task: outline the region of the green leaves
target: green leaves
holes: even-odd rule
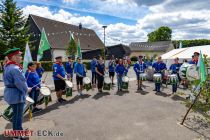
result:
[[[169,27],[165,26],[163,26],[161,27],[156,30],[152,32],[147,35],[148,37],[148,42],[164,41],[171,41],[172,31]]]

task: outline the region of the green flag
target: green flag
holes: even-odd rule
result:
[[[80,40],[78,38],[77,49],[77,57],[78,57],[82,58],[81,48],[80,44]]]
[[[25,73],[27,69],[28,63],[33,61],[32,58],[31,54],[28,43],[27,41],[26,45],[24,57],[23,68],[23,72]]]
[[[40,42],[37,56],[37,61],[40,61],[41,60],[43,56],[43,52],[49,49],[50,49],[50,45],[48,41],[47,37],[45,33],[44,28],[42,30]]]
[[[67,56],[73,55],[71,56],[74,57],[76,55],[77,51],[77,45],[75,41],[73,33],[70,33],[70,38],[67,48],[66,52]]]
[[[200,78],[200,82],[202,83],[207,80],[205,79],[207,78],[206,75],[206,70],[203,58],[201,51],[200,50],[200,54],[198,63]]]

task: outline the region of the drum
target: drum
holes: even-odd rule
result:
[[[73,84],[71,81],[67,80],[65,81],[66,85],[66,97],[72,96],[72,92]]]
[[[122,89],[128,90],[126,89],[128,89],[129,81],[129,77],[125,76],[123,76],[122,79]]]
[[[103,90],[110,90],[111,88],[111,79],[107,76],[104,77]]]
[[[178,76],[175,74],[170,74],[172,75],[168,75],[168,83],[171,84],[176,84],[178,81]]]
[[[187,67],[187,69],[186,76],[187,80],[192,81],[200,79],[199,78],[199,72],[197,70],[197,66],[195,65],[191,65]]]
[[[145,73],[141,73],[139,76],[141,81],[146,81],[147,79],[147,74]]]
[[[37,102],[38,100],[38,104],[43,104],[44,102],[46,107],[51,100],[51,92],[50,88],[46,86],[42,86],[40,89],[40,91],[41,95],[40,93]]]
[[[180,78],[182,79],[186,79],[187,78],[186,74],[187,76],[187,68],[192,65],[194,64],[184,63],[183,63],[180,68],[179,73]]]
[[[2,115],[2,116],[5,120],[13,122],[12,121],[13,113],[12,106],[9,105],[4,111]],[[31,104],[32,105],[34,102],[34,100],[27,96],[26,97],[26,102],[24,106],[24,111],[23,109],[24,114],[27,112]]]
[[[91,88],[92,90],[91,81],[89,77],[88,77],[84,77],[83,80],[84,87],[88,92]]]
[[[160,73],[156,73],[153,75],[153,79],[155,83],[161,83],[162,81],[162,75]]]

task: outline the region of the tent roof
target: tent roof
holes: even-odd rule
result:
[[[166,53],[162,55],[162,59],[173,59],[177,57],[179,58],[188,59],[192,58],[192,56],[194,53],[195,52],[200,52],[201,50],[202,54],[204,54],[208,55],[209,58],[210,54],[210,45],[206,45],[204,46],[196,46],[187,48],[175,49]]]

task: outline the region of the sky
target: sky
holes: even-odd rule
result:
[[[126,44],[133,42],[140,42],[147,41],[147,34],[153,31],[161,26],[167,26],[171,28],[173,32],[172,37],[173,40],[196,39],[210,39],[210,0],[14,0],[17,2],[17,6],[23,9],[24,15],[33,14],[71,24],[78,25],[82,23],[83,27],[89,28],[94,30],[103,41],[103,30],[102,26],[105,25],[107,26],[106,31],[106,45],[113,45],[121,43]]]

